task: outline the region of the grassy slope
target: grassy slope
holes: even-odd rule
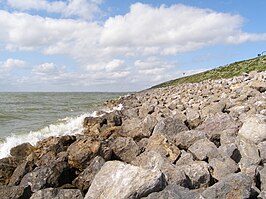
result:
[[[157,85],[151,88],[157,88],[162,87],[171,86],[183,83],[194,83],[199,82],[210,79],[215,80],[213,79],[230,78],[236,76],[238,76],[244,73],[248,73],[252,71],[262,71],[266,70],[266,56],[261,56],[263,57],[258,57],[253,59],[236,62],[228,65],[217,68],[207,71],[189,76],[184,77],[173,80]]]

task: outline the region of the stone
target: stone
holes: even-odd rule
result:
[[[188,126],[190,129],[194,129],[195,128],[200,124],[202,123],[202,120],[199,112],[198,111],[191,108],[187,108],[189,109],[186,109],[186,114]]]
[[[236,139],[238,131],[237,129],[227,129],[229,130],[224,130],[220,132],[220,143],[222,146],[228,144],[235,143],[236,141]]]
[[[74,179],[72,183],[80,190],[83,192],[86,192],[91,185],[92,182],[95,176],[99,171],[103,165],[104,165],[105,161],[102,157],[98,156],[96,156],[92,161],[88,167],[81,173],[80,172],[79,176]]]
[[[209,167],[208,163],[207,163],[203,161],[196,161],[186,165],[177,166],[177,169],[180,171],[184,171],[189,181],[188,188],[192,189],[205,188],[209,186],[211,180],[211,176],[209,171],[210,167]]]
[[[188,128],[181,119],[168,117],[169,118],[164,118],[159,121],[158,122],[153,131],[153,134],[161,134],[165,136],[170,141],[174,141],[174,136],[175,138],[176,134],[180,133],[180,132],[188,130]]]
[[[260,188],[261,190],[265,190],[266,192],[266,167],[264,167],[257,172],[259,172]]]
[[[234,161],[230,158],[225,158],[221,159],[215,158],[210,160],[209,164],[212,168],[212,177],[219,181],[226,177],[228,175],[237,172],[239,168],[235,161]]]
[[[146,150],[153,150],[159,152],[163,157],[167,157],[172,163],[176,161],[180,154],[181,153],[178,147],[177,147],[167,139],[164,135],[160,134],[153,134],[150,138],[146,147]]]
[[[202,112],[201,115],[202,118],[206,118],[207,116],[214,115],[218,113],[222,113],[226,106],[226,105],[225,101],[221,101],[212,103],[211,104],[204,107],[201,112]]]
[[[137,155],[141,152],[139,147],[131,137],[118,137],[112,142],[111,147],[114,156],[120,160],[129,163],[134,159],[135,159]]]
[[[258,144],[259,154],[261,159],[263,163],[266,163],[266,141],[262,142]]]
[[[7,158],[0,159],[0,186],[3,186],[8,184],[11,177],[13,173],[17,166],[17,163],[13,157],[5,157]]]
[[[31,191],[29,185],[28,187],[16,186],[6,186],[4,187],[0,187],[0,193],[1,199],[26,199],[30,198],[31,194]]]
[[[175,164],[176,165],[183,165],[192,163],[194,160],[193,155],[190,153],[183,150],[181,151],[181,155],[180,157]]]
[[[178,167],[168,161],[167,158],[163,157],[162,155],[155,151],[145,151],[132,162],[133,165],[143,167],[141,168],[148,169],[158,169],[163,172],[164,175],[167,183],[170,184],[177,184],[184,187],[189,187],[190,183],[187,178],[184,171],[178,169]]]
[[[162,190],[165,186],[165,182],[163,174],[157,169],[151,170],[146,170],[132,165],[126,164],[122,162],[116,161],[107,161],[101,169],[96,175],[86,195],[85,194],[85,199],[96,198],[100,199],[109,198],[123,199],[130,198],[137,198],[144,197],[153,192]]]
[[[183,187],[177,185],[171,184],[173,185],[168,185],[163,191],[151,193],[148,197],[144,197],[143,199],[203,199],[203,198],[199,193],[195,192]]]
[[[193,130],[189,130],[191,131],[184,131],[176,135],[174,141],[175,145],[179,147],[180,149],[184,149],[186,150],[193,144],[198,140],[202,139],[207,138],[206,133],[201,131]]]
[[[247,139],[252,141],[256,144],[257,144],[263,141],[266,141],[266,116],[257,114],[258,115],[254,115],[247,118],[243,124],[238,133],[239,136],[242,136]]]
[[[83,126],[85,129],[83,131],[84,134],[95,136],[93,135],[99,135],[100,131],[100,129],[103,125],[107,124],[107,119],[103,117],[87,117],[84,119]]]
[[[266,191],[261,191],[259,195],[258,194],[257,199],[266,199]]]
[[[156,107],[148,102],[144,102],[146,103],[143,103],[139,110],[139,117],[142,118],[146,117],[148,114],[152,114],[154,112],[155,108]]]
[[[76,141],[68,147],[67,152],[69,153],[68,158],[68,162],[70,165],[70,166],[78,169],[81,170],[85,169],[89,164],[91,159],[92,159],[98,155],[100,151],[101,147],[101,142],[90,137],[84,137]]]
[[[35,148],[29,143],[24,143],[19,145],[15,147],[13,147],[10,151],[10,155],[15,157],[16,159],[23,160],[35,150]]]
[[[82,199],[84,198],[80,190],[76,189],[64,189],[52,188],[48,188],[46,189],[40,190],[33,194],[30,198],[31,199]]]
[[[262,93],[263,92],[265,92],[266,90],[266,82],[257,80],[254,80],[256,81],[252,81],[250,84],[250,87],[255,89]]]
[[[219,151],[218,150],[215,144],[207,139],[202,139],[195,142],[195,143],[188,148],[188,151],[193,154],[194,157],[198,160],[211,160],[209,159],[220,157]]]
[[[246,175],[242,173],[238,173],[236,174],[231,174],[227,176],[227,177],[213,185],[214,186],[209,187],[204,191],[202,193],[203,198],[210,199],[218,198],[231,199],[247,199],[249,198],[252,184],[252,179]]]
[[[20,182],[24,175],[30,172],[34,169],[35,165],[34,162],[25,160],[25,162],[24,160],[21,164],[20,163],[14,171],[10,179],[9,184],[11,186],[15,186],[20,184]]]
[[[203,123],[196,128],[196,130],[202,131],[206,133],[207,133],[208,136],[211,137],[216,134],[220,134],[222,131],[227,130],[238,130],[241,124],[233,119],[231,116],[225,113],[218,113],[213,116],[208,117]]]
[[[238,149],[236,144],[232,143],[230,144],[226,144],[219,147],[218,150],[222,157],[226,158],[230,158],[236,162],[237,163],[239,163],[241,159],[241,155],[239,150]]]

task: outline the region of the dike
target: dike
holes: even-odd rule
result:
[[[99,113],[100,117],[87,117],[84,121],[84,135],[51,137],[39,142],[34,147],[27,143],[12,148],[10,157],[0,159],[0,195],[2,199],[28,198],[33,199],[61,198],[68,199],[125,199],[142,198],[155,199],[159,198],[204,199],[222,198],[223,199],[266,198],[266,167],[264,168],[266,161],[266,71],[250,73],[228,79],[208,80],[198,83],[190,83],[167,87],[148,90],[119,98],[105,103],[105,108],[112,108],[122,104],[124,109],[108,113]]]

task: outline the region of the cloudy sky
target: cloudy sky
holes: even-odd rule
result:
[[[260,0],[253,1],[247,0],[158,0],[154,1],[150,0],[141,1],[127,0],[120,1],[114,0],[0,0],[0,91],[122,91],[136,91],[147,88],[158,83],[179,77],[184,73],[187,75],[223,65],[240,60],[252,58],[266,49],[266,28],[265,24],[266,14],[266,0]]]

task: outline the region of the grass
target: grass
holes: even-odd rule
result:
[[[168,81],[152,87],[153,88],[157,88],[171,86],[184,83],[195,83],[200,82],[206,80],[212,80],[226,78],[232,78],[232,77],[241,75],[245,73],[248,73],[252,71],[262,71],[266,70],[266,56],[263,56],[251,59],[237,62],[224,66],[219,67],[211,70],[196,74],[189,76],[184,77],[173,80]]]

